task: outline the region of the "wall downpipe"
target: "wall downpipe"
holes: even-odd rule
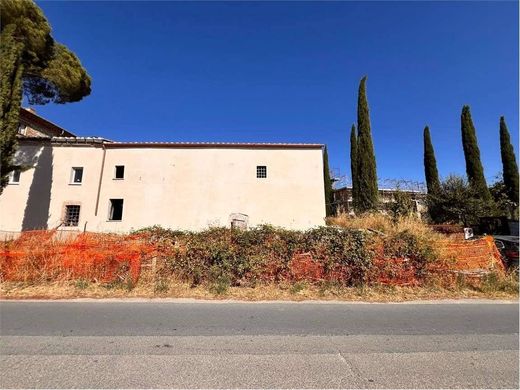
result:
[[[98,187],[96,200],[95,211],[95,216],[97,216],[98,212],[100,196],[103,175],[105,162],[106,150],[105,144],[104,142],[102,143],[103,153],[101,167],[99,179],[98,183]]]

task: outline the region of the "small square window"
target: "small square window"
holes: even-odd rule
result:
[[[10,172],[8,182],[10,184],[19,184],[20,181],[21,171],[20,169],[14,169],[14,170]]]
[[[116,165],[115,168],[115,179],[124,179],[125,166],[121,165]]]
[[[66,205],[64,222],[64,226],[78,226],[79,222],[80,210],[80,206],[78,205]]]
[[[123,199],[110,199],[109,218],[110,221],[120,221],[122,220],[123,210]]]
[[[71,174],[71,178],[70,183],[73,184],[80,184],[82,183],[83,171],[83,167],[73,167],[72,170]]]
[[[267,167],[265,166],[257,166],[256,168],[256,172],[257,178],[267,178]]]

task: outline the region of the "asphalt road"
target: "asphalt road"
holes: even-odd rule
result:
[[[262,303],[183,303],[162,301],[142,302],[4,302],[0,303],[0,386],[4,388],[297,388],[518,388],[518,326],[518,304],[494,303],[406,304]]]

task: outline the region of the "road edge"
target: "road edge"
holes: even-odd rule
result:
[[[480,298],[470,299],[449,299],[427,300],[391,301],[384,302],[364,301],[332,300],[257,300],[253,301],[233,299],[208,299],[186,298],[162,298],[158,297],[156,298],[71,298],[49,299],[0,299],[0,303],[17,302],[17,303],[26,302],[43,302],[50,303],[54,302],[73,303],[166,303],[189,304],[264,304],[312,304],[357,305],[381,305],[385,304],[400,305],[418,305],[453,304],[519,304],[519,300],[487,299]]]

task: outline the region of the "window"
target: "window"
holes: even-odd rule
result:
[[[66,205],[64,222],[64,226],[78,226],[79,223],[80,207],[79,205]]]
[[[14,169],[14,170],[10,172],[8,182],[10,184],[19,184],[20,180],[21,170],[19,169]]]
[[[115,168],[115,175],[114,179],[124,179],[125,166],[121,165],[116,165]]]
[[[112,221],[120,221],[122,220],[123,208],[123,199],[110,199],[109,220]]]
[[[27,130],[27,126],[24,124],[20,123],[18,129],[18,133],[22,135],[26,135]]]
[[[257,166],[256,168],[256,172],[257,178],[267,178],[267,167],[265,166]]]
[[[73,167],[72,170],[71,175],[70,184],[80,184],[82,183],[83,171],[83,167]]]

